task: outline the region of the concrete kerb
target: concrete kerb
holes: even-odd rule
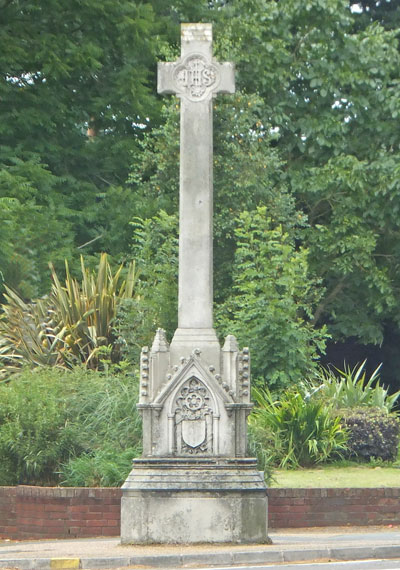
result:
[[[376,547],[333,547],[309,549],[280,549],[252,551],[217,552],[171,555],[147,555],[116,557],[49,558],[23,559],[6,559],[0,560],[0,569],[39,570],[61,570],[86,569],[90,570],[120,568],[135,566],[151,568],[166,568],[175,569],[187,567],[206,566],[214,567],[250,563],[258,564],[267,563],[298,562],[317,561],[322,559],[337,560],[363,560],[367,559],[396,558],[400,556],[400,545],[384,545]]]

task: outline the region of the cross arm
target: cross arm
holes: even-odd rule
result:
[[[217,93],[231,94],[235,93],[235,68],[233,63],[229,62],[219,63],[217,64],[220,76],[219,84],[217,89]]]
[[[176,85],[173,78],[173,73],[177,63],[171,62],[159,62],[157,65],[157,92],[160,94],[166,94],[177,93]]]

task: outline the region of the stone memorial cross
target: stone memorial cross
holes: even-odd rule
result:
[[[174,63],[158,63],[158,93],[172,93],[181,99],[180,154],[180,221],[179,244],[179,284],[178,329],[213,329],[212,307],[213,301],[212,241],[213,183],[213,130],[212,121],[213,99],[218,93],[235,93],[233,63],[217,63],[212,56],[212,24],[182,24],[181,29],[182,38],[181,57]]]
[[[126,543],[191,543],[204,542],[267,543],[267,495],[262,473],[257,470],[256,459],[247,455],[247,417],[252,407],[250,400],[250,355],[248,347],[240,350],[234,335],[227,335],[222,349],[213,326],[212,244],[213,182],[212,117],[213,97],[220,93],[234,93],[234,69],[232,63],[218,63],[212,57],[212,28],[210,24],[182,24],[182,55],[175,63],[160,63],[158,69],[158,93],[174,93],[181,99],[180,171],[179,295],[178,327],[169,346],[164,329],[157,329],[151,348],[143,346],[140,359],[140,391],[138,407],[143,418],[143,456],[133,460],[133,468],[122,487],[121,518],[121,542]]]

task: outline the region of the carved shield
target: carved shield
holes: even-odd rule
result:
[[[195,448],[202,444],[205,440],[206,436],[206,421],[201,419],[195,420],[182,420],[182,438],[185,443],[190,447]]]

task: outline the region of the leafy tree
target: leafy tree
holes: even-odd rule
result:
[[[158,104],[153,90],[155,65],[154,55],[159,45],[155,15],[151,2],[73,0],[67,5],[59,0],[1,0],[0,5],[0,68],[2,72],[0,84],[0,196],[18,199],[22,207],[15,215],[14,231],[9,235],[14,253],[2,267],[5,280],[27,296],[44,293],[48,285],[47,263],[51,260],[59,267],[63,258],[71,258],[77,247],[85,247],[85,252],[106,250],[120,254],[124,244],[114,240],[115,221],[110,222],[109,209],[116,202],[115,195],[121,196],[120,186],[124,183],[137,142],[151,117],[157,118]]]
[[[232,0],[228,2],[202,2],[192,8],[184,1],[175,3],[181,21],[189,20],[194,10],[201,21],[213,21],[217,57],[236,61],[237,87],[244,93],[257,93],[257,124],[268,133],[262,150],[266,163],[274,170],[274,194],[269,200],[261,190],[269,181],[255,168],[255,184],[247,182],[253,164],[247,159],[258,145],[256,138],[238,154],[244,159],[242,163],[233,152],[234,144],[219,148],[218,109],[225,104],[217,98],[215,145],[216,211],[222,214],[216,222],[216,236],[221,227],[231,224],[236,212],[227,213],[227,205],[249,210],[264,202],[270,210],[277,202],[279,194],[291,199],[292,216],[304,212],[310,225],[295,239],[309,250],[309,273],[321,282],[324,292],[314,313],[314,324],[327,323],[335,340],[352,337],[363,343],[381,344],[385,329],[399,329],[399,307],[397,291],[399,287],[399,201],[400,137],[397,125],[400,106],[398,25],[392,15],[397,13],[396,2],[361,2],[358,10],[346,0],[282,0],[278,2],[263,0]],[[232,264],[235,242],[232,231],[227,230],[223,238],[216,240],[216,291],[225,297],[232,282]],[[232,178],[238,181],[238,188],[247,190],[248,203],[244,200],[245,192],[238,199],[229,175],[230,155],[240,171],[247,158],[244,178],[234,168]],[[249,118],[245,95],[241,102],[235,97],[233,117]],[[222,179],[229,180],[223,200],[219,201],[218,162],[221,166]],[[242,122],[240,132],[250,138],[254,127]],[[291,214],[287,208],[286,225]]]
[[[158,327],[164,328],[171,339],[177,325],[178,277],[178,255],[177,216],[168,214],[162,210],[156,216],[146,219],[135,217],[131,224],[133,232],[132,255],[140,267],[135,298],[124,300],[120,305],[115,329],[126,344],[125,349],[125,354],[131,362],[138,364],[141,347],[152,344],[155,332]]]
[[[400,133],[398,127],[400,104],[399,76],[398,3],[363,0],[357,3],[346,0],[176,0],[173,5],[157,0],[147,2],[75,0],[66,7],[58,0],[0,0],[0,68],[4,70],[0,86],[1,108],[0,197],[9,199],[0,233],[2,277],[28,298],[46,291],[48,261],[52,258],[59,269],[62,258],[74,258],[77,246],[89,254],[104,250],[118,257],[130,256],[131,218],[152,219],[162,208],[169,216],[176,212],[178,193],[178,100],[167,103],[162,116],[155,92],[155,59],[173,60],[179,55],[179,21],[213,22],[216,58],[236,62],[237,95],[215,99],[215,297],[218,305],[231,295],[237,239],[234,220],[242,211],[255,212],[258,206],[266,206],[274,227],[280,226],[299,251],[308,250],[307,265],[313,288],[323,294],[313,307],[314,323],[319,328],[326,322],[335,340],[353,337],[364,343],[381,343],[386,331],[399,332],[400,316],[397,292],[400,286],[399,213]]]
[[[241,215],[236,229],[237,241],[234,275],[234,287],[231,295],[219,309],[219,322],[224,331],[236,334],[241,343],[248,343],[251,348],[253,377],[277,388],[281,388],[298,381],[314,367],[319,351],[323,350],[326,337],[325,329],[318,331],[311,324],[313,306],[317,301],[315,284],[308,274],[307,251],[303,249],[296,250],[293,238],[266,215],[266,207],[261,207],[255,212],[245,212]]]
[[[353,9],[365,16],[360,20],[365,22],[377,21],[386,28],[390,29],[394,29],[400,25],[400,6],[396,0],[362,0],[352,5]]]
[[[388,234],[398,234],[398,205],[399,132],[396,126],[399,106],[399,58],[397,32],[386,30],[376,22],[366,22],[360,27],[362,14],[351,12],[348,2],[336,0],[301,2],[294,0],[271,2],[260,0],[227,3],[222,16],[224,35],[238,69],[238,83],[251,92],[258,92],[264,101],[262,119],[276,130],[276,146],[280,157],[286,164],[286,183],[297,204],[309,217],[310,228],[305,241],[310,250],[310,268],[323,279],[326,290],[316,317],[329,322],[335,337],[354,335],[364,342],[381,342],[384,318],[397,319],[398,304],[393,302],[399,278],[397,266],[398,251]]]
[[[217,305],[229,296],[235,274],[234,257],[238,239],[234,229],[234,218],[244,210],[252,211],[259,205],[266,206],[272,219],[281,224],[298,246],[302,245],[308,249],[307,263],[314,293],[312,324],[319,326],[326,322],[335,339],[355,336],[362,342],[381,343],[387,319],[398,321],[397,289],[399,282],[397,237],[398,231],[398,201],[399,137],[395,119],[399,107],[398,82],[399,57],[396,32],[386,30],[376,22],[366,21],[343,0],[299,1],[233,0],[225,3],[197,3],[194,8],[184,1],[175,3],[179,19],[188,22],[195,14],[200,21],[213,21],[217,58],[234,60],[237,67],[237,94],[230,98],[217,98],[215,105],[214,136],[215,180],[215,284]],[[141,162],[135,164],[131,180],[143,203],[158,205],[170,212],[175,211],[177,195],[178,127],[176,104],[171,104],[165,111],[165,124],[147,138]]]
[[[60,195],[60,180],[50,172],[48,168],[39,162],[38,156],[31,156],[25,159],[20,157],[7,157],[0,167],[0,194],[5,205],[0,214],[2,229],[0,237],[2,248],[1,268],[2,272],[2,280],[12,287],[18,289],[23,297],[32,298],[43,292],[44,286],[48,279],[48,264],[50,257],[57,266],[63,258],[70,256],[73,245],[72,212],[68,210]]]
[[[289,195],[282,179],[282,164],[274,148],[275,136],[269,125],[263,124],[260,118],[264,104],[259,97],[238,92],[235,96],[217,99],[214,106],[214,248],[215,297],[217,304],[224,300],[232,284],[232,268],[236,241],[234,235],[235,218],[244,210],[252,209],[260,205],[267,205],[270,215],[275,221],[296,232],[299,225],[304,219],[301,212],[295,211],[293,198]],[[179,106],[176,100],[163,107],[164,124],[144,137],[140,160],[133,165],[130,180],[132,191],[146,217],[153,217],[161,209],[172,215],[178,210],[179,184]],[[138,244],[135,237],[134,251],[140,266]]]

